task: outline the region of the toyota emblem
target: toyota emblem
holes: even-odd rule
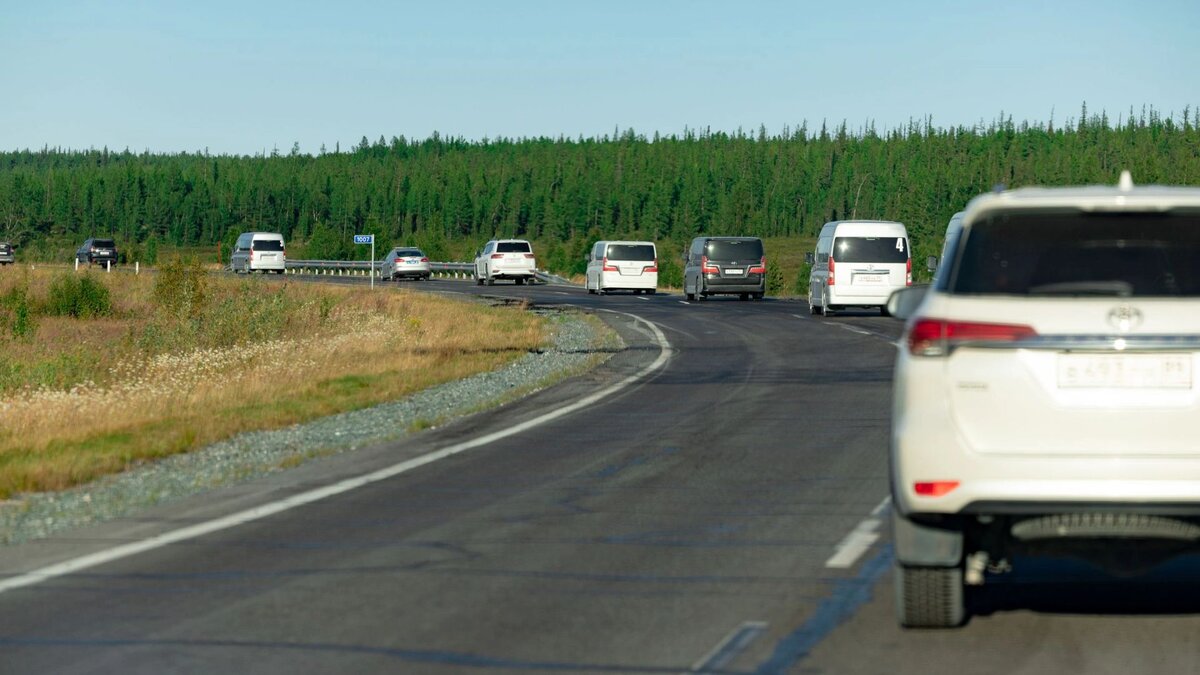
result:
[[[1140,310],[1128,305],[1122,305],[1114,308],[1109,311],[1107,315],[1107,321],[1118,333],[1128,333],[1134,329],[1140,327],[1143,322],[1143,316]]]

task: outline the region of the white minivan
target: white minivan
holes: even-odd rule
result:
[[[808,298],[811,314],[828,315],[837,310],[848,308],[875,308],[886,316],[888,299],[894,290],[912,285],[912,261],[906,229],[902,223],[889,221],[834,221],[824,225],[820,233],[815,252],[806,254],[806,260],[811,266]]]
[[[952,216],[948,224],[945,234],[941,251],[941,256],[938,258],[930,258],[928,261],[928,270],[934,273],[934,284],[936,282],[943,263],[948,260],[948,255],[953,253],[957,245],[962,229],[965,212],[960,210]]]
[[[260,232],[247,232],[240,235],[231,254],[230,268],[236,273],[269,272],[284,274],[286,267],[286,260],[283,234],[278,233]]]
[[[589,293],[602,295],[614,290],[629,290],[636,294],[645,293],[656,294],[658,275],[656,246],[652,241],[599,241],[593,247],[588,256],[585,285]]]

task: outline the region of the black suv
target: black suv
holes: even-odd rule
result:
[[[0,265],[5,264],[13,264],[15,261],[14,250],[14,246],[8,242],[0,241]]]
[[[76,256],[77,261],[81,263],[94,264],[116,264],[118,260],[118,253],[115,243],[112,239],[89,238],[77,249]]]

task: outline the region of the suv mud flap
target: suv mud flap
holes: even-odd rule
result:
[[[958,565],[962,562],[964,536],[960,526],[952,521],[943,526],[932,523],[918,523],[902,516],[893,509],[892,518],[894,547],[896,558],[901,564],[915,566],[940,566],[949,567]]]

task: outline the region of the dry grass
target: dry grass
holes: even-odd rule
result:
[[[0,338],[8,368],[6,386],[0,390],[0,498],[24,491],[61,489],[152,459],[194,449],[246,430],[274,428],[393,399],[438,383],[495,368],[543,344],[543,321],[519,310],[492,308],[397,290],[370,291],[303,284],[273,284],[217,279],[212,281],[212,312],[192,321],[165,316],[151,304],[152,279],[116,276],[105,280],[114,298],[115,316],[92,320],[40,317],[34,339]],[[49,282],[35,273],[22,281],[0,276],[0,293],[14,283],[27,283],[34,299]]]

